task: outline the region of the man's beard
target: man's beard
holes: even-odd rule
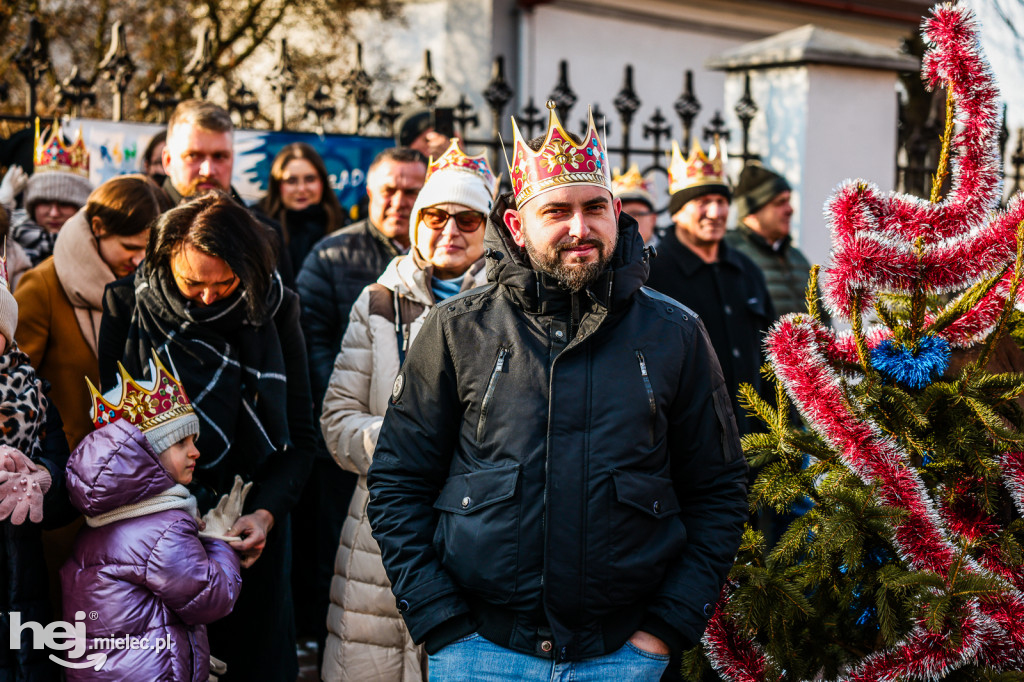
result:
[[[227,188],[225,188],[213,177],[200,175],[193,179],[186,188],[186,191],[181,194],[185,197],[197,197],[208,192],[217,190],[227,192]],[[206,188],[200,189],[201,184],[212,184],[215,188]]]
[[[574,293],[578,293],[597,280],[608,265],[616,247],[617,233],[609,245],[595,238],[560,243],[547,252],[542,252],[536,247],[524,231],[525,248],[535,269],[555,278],[561,287]],[[561,256],[563,252],[586,245],[593,245],[598,253],[598,258],[595,262],[580,263],[564,262]]]

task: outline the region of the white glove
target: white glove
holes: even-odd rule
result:
[[[22,167],[16,164],[12,164],[0,183],[0,203],[10,211],[15,210],[15,197],[24,190],[27,185],[29,177]]]
[[[204,530],[200,531],[200,536],[228,541],[239,540],[239,536],[228,536],[227,532],[241,516],[245,500],[253,484],[251,482],[243,484],[241,477],[236,475],[230,494],[222,495],[217,505],[203,516]]]

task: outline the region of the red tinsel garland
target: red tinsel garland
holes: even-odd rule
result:
[[[967,480],[940,491],[944,500],[935,503],[904,450],[849,402],[840,368],[861,361],[852,332],[836,334],[805,315],[789,315],[780,320],[765,341],[775,372],[808,424],[840,455],[842,463],[877,490],[879,502],[907,512],[893,527],[893,542],[900,557],[910,568],[949,576],[956,561],[962,569],[999,579],[1007,588],[999,595],[969,603],[963,612],[947,619],[941,632],[932,632],[920,620],[902,642],[852,665],[843,679],[860,682],[915,679],[934,680],[969,663],[1010,671],[1024,665],[1024,578],[1018,567],[1009,566],[997,547],[985,547],[977,561],[963,555],[952,538],[983,543],[999,530],[998,524],[973,501],[970,488],[980,482]],[[992,216],[1002,190],[998,151],[999,115],[993,78],[977,44],[977,32],[970,10],[948,4],[933,9],[922,30],[931,45],[923,64],[924,79],[931,87],[946,83],[953,93],[959,129],[951,143],[956,152],[949,195],[938,205],[894,193],[884,194],[868,183],[851,180],[838,187],[827,208],[834,241],[832,264],[827,272],[826,302],[836,319],[850,319],[868,310],[879,292],[910,293],[918,289],[934,294],[966,288],[1001,271],[1015,260],[1018,223],[1024,220],[1024,202],[1016,197],[1005,212]],[[763,682],[772,663],[761,647],[743,635],[720,607],[709,623],[703,642],[715,669],[730,682]],[[953,346],[968,347],[987,337],[994,328],[1010,294],[1013,273],[1008,271],[976,306],[937,333]],[[1001,458],[1004,483],[1020,513],[1024,516],[1024,452],[1009,452]],[[893,334],[890,329],[875,326],[864,335],[870,349]],[[1024,286],[1015,303],[1024,304]],[[730,592],[727,585],[721,600],[728,602]]]

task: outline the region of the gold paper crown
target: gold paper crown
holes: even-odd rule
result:
[[[651,191],[651,183],[640,173],[638,165],[634,163],[625,174],[620,173],[618,168],[615,169],[612,180],[612,192],[615,197],[641,197],[653,205],[653,197]]]
[[[703,151],[698,141],[694,140],[692,149],[688,159],[684,159],[677,142],[673,140],[671,163],[668,168],[669,186],[669,193],[672,194],[685,189],[707,185],[722,185],[728,188],[728,182],[724,173],[724,161],[717,136],[709,156]]]
[[[588,109],[588,130],[581,145],[576,145],[560,123],[555,112],[556,103],[548,100],[549,117],[547,133],[539,151],[533,151],[522,136],[513,116],[513,156],[509,168],[511,182],[517,207],[521,208],[526,201],[541,193],[558,187],[574,185],[593,185],[611,190],[606,152],[595,128],[592,113]]]
[[[490,188],[493,195],[498,183],[483,154],[475,156],[467,156],[460,147],[457,139],[452,139],[449,148],[435,161],[431,156],[426,175],[426,179],[430,178],[435,172],[453,170],[475,174],[484,180],[488,188]]]
[[[70,172],[88,179],[89,175],[89,153],[84,143],[81,128],[77,131],[74,143],[68,147],[64,142],[62,130],[57,120],[48,128],[46,138],[41,141],[39,119],[36,118],[35,127],[34,150],[34,169],[36,173],[52,171]]]
[[[88,378],[86,378],[93,404],[92,415],[94,426],[98,428],[121,419],[127,420],[144,432],[171,420],[195,413],[181,384],[161,362],[154,351],[149,366],[149,373],[153,380],[146,382],[140,382],[133,379],[122,364],[118,363],[119,374],[117,385],[105,395],[100,393]]]

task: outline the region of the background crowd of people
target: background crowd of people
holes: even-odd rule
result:
[[[91,589],[81,579],[84,563],[96,554],[91,517],[111,511],[88,500],[117,486],[149,487],[167,479],[127,430],[120,435],[141,472],[130,484],[94,471],[99,449],[121,447],[95,438],[97,402],[90,385],[106,393],[152,377],[154,357],[180,382],[195,420],[188,477],[174,478],[195,499],[197,520],[231,492],[236,475],[253,486],[226,537],[188,544],[222,571],[223,600],[196,623],[208,623],[208,644],[192,642],[202,661],[183,678],[206,679],[210,654],[227,664],[221,680],[294,680],[298,672],[297,637],[317,639],[324,680],[426,680],[428,654],[407,629],[369,523],[367,478],[385,415],[402,390],[400,370],[429,312],[449,298],[488,283],[488,269],[512,273],[512,262],[485,259],[487,223],[498,202],[498,184],[484,157],[467,156],[458,141],[437,135],[423,111],[403,119],[397,146],[380,153],[367,170],[365,218],[350,225],[316,148],[302,142],[283,147],[272,164],[265,198],[248,207],[231,188],[233,125],[226,111],[206,101],[184,101],[142,155],[141,174],[116,177],[94,188],[88,181],[88,153],[54,129],[38,136],[33,173],[12,165],[0,183],[0,227],[5,238],[7,282],[0,289],[0,329],[6,350],[0,364],[7,387],[25,371],[32,375],[37,423],[28,442],[4,434],[2,443],[22,456],[0,453],[0,472],[47,479],[42,512],[3,521],[0,527],[23,555],[12,570],[33,580],[19,583],[5,606],[45,622],[62,616],[57,570],[75,556],[74,590]],[[656,197],[635,166],[608,186],[629,220],[618,228],[639,235],[632,266],[649,286],[697,311],[708,332],[743,433],[749,430],[736,399],[739,383],[760,384],[761,339],[777,314],[799,308],[810,269],[789,238],[789,187],[784,178],[759,165],[746,168],[735,191],[719,162],[696,147],[690,158],[672,158],[668,229],[656,230]],[[18,679],[59,679],[60,669],[26,649],[0,661]],[[64,466],[77,475],[73,505],[86,516],[87,532],[69,502]],[[738,230],[725,230],[734,192],[740,209]],[[539,278],[535,296],[571,285]],[[116,636],[118,628],[100,622],[89,635]],[[572,338],[584,322],[575,313],[567,332]],[[240,571],[241,593],[230,588],[233,571]],[[489,250],[516,250],[509,238]],[[77,603],[64,594],[63,618]],[[15,399],[10,413],[33,412]],[[557,314],[542,300],[537,311]],[[176,671],[189,667],[172,657]]]

